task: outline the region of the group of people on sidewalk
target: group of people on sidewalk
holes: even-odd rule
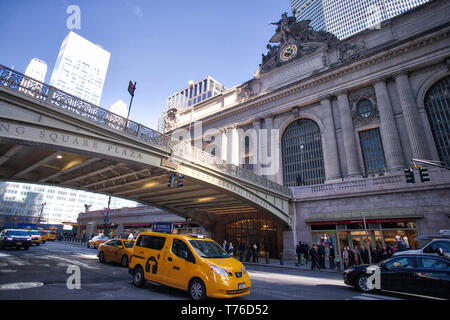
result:
[[[403,251],[408,249],[408,245],[401,236],[396,236],[396,246],[392,246],[386,245],[382,247],[378,245],[369,253],[370,249],[364,246],[355,245],[352,249],[348,246],[343,247],[341,255],[344,270],[354,265],[376,263],[389,258],[397,251]],[[314,244],[310,249],[306,242],[300,241],[296,248],[296,252],[298,259],[298,263],[301,265],[308,264],[309,260],[311,263],[311,270],[319,269],[317,270],[326,269],[326,261],[328,261],[328,265],[330,269],[336,269],[340,270],[340,259],[336,259],[336,253],[335,249],[331,243],[322,243]]]
[[[259,256],[260,246],[255,242],[256,243],[250,244],[240,243],[238,247],[238,253],[240,256],[242,261],[245,256],[247,262],[250,262],[251,259],[253,263],[259,263]],[[232,242],[228,242],[225,239],[222,245],[223,249],[231,256],[235,255],[234,254],[234,248]]]
[[[311,270],[319,269],[326,269],[326,261],[328,261],[328,265],[330,269],[334,269],[336,266],[335,258],[336,260],[336,253],[334,248],[332,244],[326,243],[313,244],[313,245],[310,249],[309,246],[306,242],[299,241],[299,243],[296,247],[296,252],[298,259],[300,265],[308,264],[309,260],[311,263]]]

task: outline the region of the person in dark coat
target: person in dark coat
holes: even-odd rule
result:
[[[315,270],[316,266],[319,271],[320,271],[320,267],[318,257],[317,246],[314,244],[312,248],[309,251],[309,255],[311,259],[311,270]]]
[[[334,269],[335,265],[335,250],[333,246],[333,245],[330,244],[329,249],[330,250],[329,257],[329,261],[330,269]]]
[[[310,259],[309,254],[310,248],[309,250],[309,246],[305,241],[304,246],[304,250],[305,258],[308,262]]]
[[[318,248],[319,260],[319,262],[320,268],[324,268],[325,270],[325,248],[323,244],[320,244]]]
[[[355,259],[353,251],[348,247],[347,248],[349,256],[349,266],[353,266],[355,263]]]
[[[298,260],[297,259],[298,263],[300,263],[301,259],[301,254],[302,254],[301,250],[301,246],[302,244],[300,240],[298,245],[297,243],[296,250],[296,252]]]
[[[363,246],[360,253],[363,263],[364,264],[369,264],[369,253],[368,249],[367,249]]]

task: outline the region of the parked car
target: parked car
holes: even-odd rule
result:
[[[32,244],[32,239],[27,230],[13,229],[4,229],[0,234],[0,249],[8,247],[24,248],[27,251]]]
[[[94,249],[99,247],[102,244],[110,240],[108,237],[102,236],[96,236],[94,237],[88,241],[87,247],[89,248],[93,247]]]
[[[444,255],[416,254],[406,254],[392,257],[384,261],[374,265],[359,265],[351,267],[345,270],[343,277],[346,284],[354,287],[363,292],[368,293],[378,290],[387,291],[430,298],[450,299],[450,259]],[[378,281],[375,273],[379,274]]]
[[[442,249],[445,255],[449,256],[450,258],[450,239],[448,238],[439,238],[433,240],[421,248],[419,249],[415,249],[403,251],[399,251],[393,254],[393,256],[403,255],[408,254],[436,254],[438,253],[438,249]]]
[[[188,292],[191,299],[202,300],[207,297],[220,298],[232,298],[250,294],[251,282],[249,276],[243,264],[231,256],[216,242],[203,236],[197,235],[189,235],[167,234],[152,232],[144,232],[139,234],[133,249],[133,254],[129,266],[129,273],[133,275],[133,284],[139,287],[143,286],[146,280],[177,288]]]
[[[128,263],[131,257],[134,244],[134,240],[118,239],[114,239],[104,243],[99,246],[97,254],[100,262],[103,262],[107,260],[120,263],[124,267],[128,267]]]

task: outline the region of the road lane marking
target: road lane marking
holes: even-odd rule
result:
[[[77,261],[64,258],[56,256],[48,255],[47,256],[47,257],[55,259],[58,259],[70,264],[75,265],[89,269],[92,269],[97,270],[101,268],[89,266],[88,264]]]
[[[7,261],[11,264],[19,266],[29,265],[27,264],[29,263],[23,262],[14,258],[8,258]]]
[[[14,283],[4,284],[0,285],[0,290],[11,290],[26,289],[40,287],[44,285],[44,283],[40,282],[17,282],[19,283]]]
[[[13,269],[0,269],[0,273],[13,273],[18,271],[19,270]]]

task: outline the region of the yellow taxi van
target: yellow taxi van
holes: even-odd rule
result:
[[[201,235],[170,234],[151,232],[144,232],[139,234],[133,249],[133,253],[129,262],[129,273],[133,275],[133,282],[135,286],[142,287],[146,281],[150,281],[177,288],[188,292],[191,299],[202,300],[207,297],[218,298],[230,298],[242,296],[250,293],[251,281],[243,264],[231,256],[216,242]]]

